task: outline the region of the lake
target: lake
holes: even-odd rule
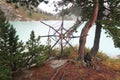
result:
[[[11,21],[10,23],[13,25],[17,32],[17,36],[18,34],[21,41],[22,40],[24,42],[28,41],[29,37],[30,39],[30,34],[33,29],[35,33],[35,36],[39,36],[39,35],[41,36],[48,35],[48,31],[50,30],[50,33],[53,34],[55,31],[51,29],[48,29],[50,28],[49,27],[43,24],[39,21]],[[114,47],[114,42],[113,44],[112,38],[108,37],[107,38],[104,30],[102,30],[101,38],[100,40],[100,44],[99,51],[105,52],[108,56],[113,57],[117,56],[115,55],[120,55],[120,49]],[[94,38],[95,32],[95,26],[93,26],[90,30],[87,37],[86,46],[87,47],[91,48],[93,45]],[[48,20],[50,21],[43,21],[46,23],[52,26],[56,29],[58,29],[61,25],[61,21],[57,20],[56,21],[52,20]],[[74,21],[73,21],[67,20],[69,21],[64,21],[64,27],[67,29],[73,25],[74,23]],[[79,39],[75,38],[77,39],[74,39],[70,40],[70,43],[73,45],[78,45],[79,43]],[[75,36],[79,36],[82,28],[85,25],[83,24],[76,30],[79,32],[72,34]],[[47,40],[47,38],[41,38],[41,44],[46,44]],[[51,44],[53,44],[56,42],[51,42]]]

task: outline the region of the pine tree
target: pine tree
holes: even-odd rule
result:
[[[0,67],[3,68],[7,67],[9,71],[7,71],[9,72],[5,74],[3,73],[4,76],[6,76],[10,77],[11,76],[6,74],[11,74],[11,75],[13,79],[13,73],[17,71],[20,67],[21,66],[20,61],[22,54],[20,53],[24,50],[23,43],[18,41],[19,39],[17,34],[16,36],[16,31],[13,27],[13,26],[9,24],[9,23],[6,19],[3,12],[1,10],[0,13],[1,14],[0,17],[0,61],[1,59],[0,63]],[[4,78],[0,76],[1,77],[0,79]]]
[[[30,35],[30,39],[26,42],[26,49],[27,51],[25,56],[23,57],[27,57],[25,61],[27,63],[24,65],[28,65],[28,68],[32,66],[32,65],[36,66],[42,64],[47,60],[50,47],[49,46],[41,45],[40,43],[40,39],[39,35],[37,39],[35,36],[34,31],[32,31]]]
[[[7,57],[6,59],[7,53],[7,47],[6,49],[7,45],[8,44],[6,44],[8,39],[6,38],[8,35],[8,34],[4,32],[8,31],[8,28],[6,27],[9,27],[7,23],[3,12],[0,10],[0,15],[1,13],[0,18],[0,79],[5,80],[11,80],[11,73],[10,75],[11,68],[6,66],[9,66],[7,65],[8,61],[7,59],[6,61]],[[4,33],[5,33],[5,34],[4,35]]]
[[[115,47],[116,47],[120,48],[120,22],[119,24],[120,20],[120,0],[98,0],[99,2],[99,9],[97,19],[95,23],[96,24],[96,28],[94,42],[93,46],[90,52],[91,57],[92,56],[95,56],[97,53],[99,49],[99,46],[101,34],[102,28],[105,29],[105,30],[109,37],[112,37]],[[81,17],[83,22],[86,21],[88,21],[90,18],[92,14],[92,12],[93,2],[96,0],[74,0],[76,1],[74,2],[72,2],[72,1],[75,1],[73,0],[71,1],[72,0],[64,0],[70,2],[71,2],[74,4],[75,3],[82,8],[82,14],[79,16]]]

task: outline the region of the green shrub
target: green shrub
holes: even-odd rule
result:
[[[63,51],[62,57],[65,58],[69,58],[69,57],[72,53],[72,51],[71,47],[65,47]]]
[[[85,48],[85,53],[89,53],[90,52],[90,48]]]
[[[72,51],[71,47],[65,47],[63,50],[62,54],[60,49],[56,49],[55,52],[56,50],[56,54],[55,54],[57,58],[69,58],[72,52]]]
[[[107,61],[110,57],[106,55],[106,54],[102,52],[98,52],[96,56],[102,59],[102,60]]]
[[[18,7],[19,9],[19,6],[16,2],[14,6],[16,10]]]
[[[56,57],[59,51],[58,49],[53,49],[50,53],[51,58],[52,57]]]

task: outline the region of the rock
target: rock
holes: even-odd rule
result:
[[[57,68],[65,64],[68,60],[51,60],[50,62],[50,66],[55,69],[56,68]]]

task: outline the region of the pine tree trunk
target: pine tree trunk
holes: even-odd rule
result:
[[[92,18],[86,23],[85,27],[83,27],[80,37],[79,42],[79,48],[78,52],[79,54],[79,58],[82,60],[84,60],[84,56],[85,48],[86,39],[88,32],[92,26],[95,22],[97,17],[99,5],[98,2],[98,0],[96,0],[93,13]]]
[[[86,40],[87,34],[89,30],[88,26],[90,26],[90,25],[89,21],[88,24],[87,22],[84,28],[83,28],[80,36],[79,45],[79,53],[78,51],[80,59],[83,60],[84,60],[85,47]]]
[[[98,23],[96,23],[96,30],[95,35],[94,44],[90,52],[90,55],[94,57],[97,53],[99,49],[99,45],[100,41],[101,31],[102,25]]]
[[[97,53],[99,49],[100,40],[101,32],[102,24],[100,22],[96,22],[96,30],[95,34],[94,43],[93,47],[91,48],[90,55],[94,57]],[[103,12],[105,9],[104,4],[104,0],[99,0],[99,10],[97,19],[98,21],[102,20],[103,16],[104,16]]]

